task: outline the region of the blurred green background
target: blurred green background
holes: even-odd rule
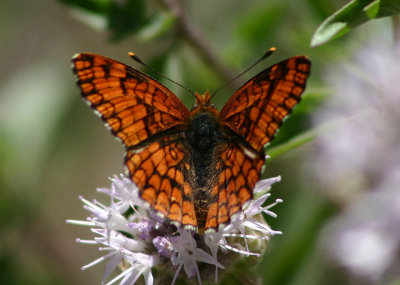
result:
[[[266,218],[273,229],[283,231],[283,235],[274,237],[268,249],[254,270],[265,284],[400,284],[398,272],[394,269],[388,277],[385,272],[376,279],[359,276],[330,257],[324,247],[322,231],[327,224],[347,208],[348,204],[327,193],[323,180],[315,179],[315,169],[312,165],[318,146],[314,139],[320,135],[318,120],[314,116],[328,98],[334,97],[332,85],[327,84],[326,75],[346,61],[350,61],[355,52],[370,38],[383,33],[392,38],[399,28],[397,20],[383,19],[367,23],[341,38],[315,48],[309,47],[312,35],[323,20],[346,3],[346,1],[289,0],[213,1],[177,1],[178,5],[169,5],[172,1],[89,1],[22,0],[18,1],[1,1],[0,18],[0,228],[0,284],[100,284],[104,263],[83,272],[79,268],[102,255],[96,248],[77,244],[75,238],[92,238],[88,229],[65,224],[65,219],[84,219],[87,215],[77,197],[81,195],[88,199],[98,198],[95,188],[110,186],[108,177],[123,172],[123,147],[110,135],[101,122],[81,100],[70,67],[70,58],[77,52],[94,52],[126,63],[147,72],[127,56],[127,51],[133,51],[149,64],[169,77],[201,93],[208,89],[212,91],[247,67],[272,46],[278,47],[276,53],[217,94],[214,103],[220,108],[241,83],[273,63],[295,55],[308,55],[312,62],[312,72],[303,100],[283,126],[271,147],[272,158],[267,163],[264,177],[282,175],[282,181],[272,187],[272,199],[281,198],[285,201],[273,209],[279,218]],[[189,108],[193,103],[193,98],[181,88],[161,80],[183,100]],[[299,136],[301,143],[296,147],[289,143]],[[173,16],[176,11],[183,13],[184,18]],[[288,148],[278,148],[288,142]]]

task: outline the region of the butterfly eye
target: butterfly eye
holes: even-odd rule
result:
[[[212,108],[216,108],[216,106],[215,105],[211,103],[210,106]]]

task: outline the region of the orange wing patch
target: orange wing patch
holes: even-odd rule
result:
[[[168,89],[150,77],[126,65],[108,58],[98,55],[85,53],[76,55],[73,59],[73,70],[78,78],[78,85],[81,90],[82,96],[87,102],[105,122],[115,136],[119,138],[128,147],[135,146],[161,132],[176,127],[185,126],[189,111],[181,101]]]
[[[181,225],[193,229],[197,229],[197,220],[193,200],[193,191],[186,177],[185,159],[189,158],[187,148],[177,141],[170,141],[171,137],[167,136],[150,144],[146,147],[138,150],[128,150],[126,155],[125,162],[128,169],[130,178],[140,189],[139,193],[142,199],[146,201],[151,207],[177,225]]]
[[[229,144],[223,148],[224,150],[218,155],[221,160],[217,167],[223,167],[216,182],[211,191],[211,201],[214,201],[209,205],[206,223],[205,230],[213,229],[217,230],[219,225],[226,224],[230,222],[231,217],[241,211],[245,203],[253,198],[253,189],[260,176],[261,169],[264,163],[264,157],[259,155],[255,155],[251,158],[247,155],[244,149],[234,144]]]
[[[283,121],[291,112],[293,107],[300,101],[310,70],[310,61],[305,56],[299,56],[277,63],[254,77],[237,90],[220,112],[220,119],[223,125],[224,125],[243,137],[255,150],[259,151],[263,149],[264,145],[272,140]]]

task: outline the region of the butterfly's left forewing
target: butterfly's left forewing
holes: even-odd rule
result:
[[[77,54],[73,59],[73,70],[77,77],[82,96],[85,100],[103,120],[114,135],[120,139],[127,148],[125,162],[131,179],[139,188],[139,194],[151,207],[176,224],[182,225],[192,228],[197,228],[197,220],[195,215],[192,189],[187,180],[187,166],[185,169],[185,160],[189,159],[188,146],[183,143],[182,138],[183,133],[186,128],[189,111],[183,103],[167,88],[153,79],[137,70],[117,61],[99,55],[88,53]]]
[[[306,56],[296,56],[280,62],[263,71],[251,79],[238,90],[234,94],[220,112],[220,120],[223,126],[233,131],[249,143],[254,150],[259,151],[263,149],[264,145],[272,140],[283,121],[292,111],[293,107],[299,102],[306,85],[306,82],[310,72],[310,62]]]

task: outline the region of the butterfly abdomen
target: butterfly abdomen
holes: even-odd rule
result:
[[[193,188],[194,192],[195,204],[198,204],[196,215],[200,226],[202,221],[205,220],[210,198],[210,189],[217,174],[214,168],[215,161],[219,159],[215,157],[217,148],[223,141],[223,134],[217,116],[205,111],[199,111],[190,120],[189,128],[186,133],[187,138],[190,146],[195,176]]]

